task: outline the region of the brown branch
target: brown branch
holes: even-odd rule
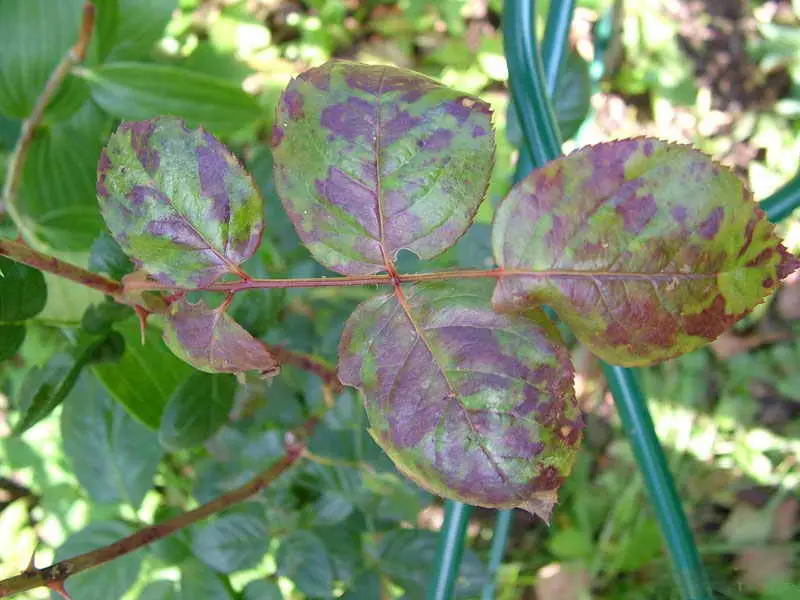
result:
[[[326,362],[314,356],[289,350],[281,346],[275,345],[266,345],[267,349],[277,360],[281,364],[287,364],[309,372],[319,377],[334,393],[342,392],[343,386],[339,380],[336,369]]]
[[[106,546],[54,564],[41,569],[30,568],[19,575],[0,581],[0,598],[43,586],[52,587],[65,582],[68,577],[101,565],[141,548],[249,498],[262,491],[273,481],[303,456],[304,444],[292,438],[287,444],[285,456],[244,485],[192,510],[157,524],[146,527],[127,537]],[[315,417],[311,419],[301,428],[303,437],[308,435],[319,420]]]
[[[11,259],[43,271],[51,273],[97,290],[112,297],[119,302],[127,304],[124,294],[124,288],[122,283],[91,272],[87,270],[42,253],[21,242],[0,239],[0,256],[6,256]]]
[[[28,229],[16,206],[17,192],[26,158],[37,129],[40,125],[46,109],[66,77],[74,66],[84,60],[94,27],[95,19],[95,8],[91,1],[87,1],[84,5],[78,38],[74,46],[65,54],[48,79],[29,116],[22,124],[21,134],[9,159],[8,172],[3,188],[2,198],[8,213],[22,234],[27,233],[32,242],[35,238]]]

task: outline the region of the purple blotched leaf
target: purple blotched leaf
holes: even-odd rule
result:
[[[490,107],[480,100],[449,89],[424,76],[400,68],[335,61],[301,74],[289,84],[279,104],[272,140],[277,191],[304,244],[322,264],[345,275],[370,274],[385,270],[400,249],[408,249],[422,258],[430,258],[451,247],[469,227],[486,190],[495,152]]]
[[[589,146],[536,171],[514,188],[497,210],[493,233],[494,260],[507,273],[499,280],[492,300],[498,310],[518,310],[542,303],[552,306],[569,328],[596,354],[610,363],[631,366],[652,364],[692,350],[710,342],[772,292],[780,279],[799,266],[797,259],[788,253],[747,189],[734,174],[697,150],[653,139],[639,138]]]
[[[241,373],[249,371],[256,371],[266,378],[276,375],[279,369],[278,363],[262,343],[251,335],[226,313],[224,306],[211,310],[202,301],[194,305],[183,298],[171,305],[164,331],[164,340],[173,353],[199,370],[211,373]]]
[[[433,282],[406,287],[403,301],[395,295],[380,295],[361,304],[347,322],[340,344],[338,373],[342,382],[362,390],[373,436],[402,472],[426,489],[439,495],[476,505],[501,508],[521,507],[547,520],[557,497],[557,490],[571,469],[582,435],[583,421],[573,392],[573,372],[568,353],[549,319],[539,310],[523,315],[498,314],[490,309],[491,282],[474,280],[451,283]]]
[[[190,130],[176,117],[161,117],[147,121],[124,122],[111,137],[101,155],[98,166],[97,194],[104,218],[113,236],[127,254],[154,279],[162,283],[186,287],[201,287],[228,273],[242,274],[238,266],[253,254],[260,242],[263,228],[262,200],[249,176],[230,152],[210,134],[201,129]]]

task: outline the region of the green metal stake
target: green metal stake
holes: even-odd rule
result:
[[[560,2],[552,2],[549,9],[542,43],[541,52],[547,95],[551,100],[555,99],[558,81],[565,59],[568,39],[575,6],[575,0],[565,0]]]
[[[641,470],[674,566],[680,590],[686,600],[710,600],[712,596],[706,575],[680,502],[661,447],[659,443],[644,399],[631,372],[620,367],[607,367],[606,372],[625,428]],[[522,131],[535,164],[547,162],[561,155],[560,141],[549,100],[544,93],[545,86],[541,63],[536,46],[535,25],[535,2],[531,0],[507,0],[504,12],[504,29],[512,95],[520,117]]]
[[[428,596],[429,600],[450,600],[459,571],[469,517],[472,507],[459,502],[447,501],[445,508],[445,515],[443,524],[439,534],[439,540],[437,550],[438,561],[435,568],[434,583],[429,592]]]
[[[795,177],[779,190],[769,197],[760,202],[760,206],[766,212],[769,219],[774,222],[780,221],[792,214],[792,212],[800,206],[800,172]]]
[[[494,600],[497,581],[497,571],[504,555],[513,514],[511,510],[504,510],[498,512],[492,540],[488,565],[488,579],[482,591],[481,600]]]

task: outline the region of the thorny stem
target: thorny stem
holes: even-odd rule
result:
[[[633,272],[562,270],[545,270],[541,271],[496,268],[481,270],[456,270],[437,272],[356,276],[282,279],[251,279],[240,281],[214,283],[201,289],[205,291],[232,293],[256,289],[312,288],[323,287],[340,287],[378,285],[383,286],[407,283],[460,279],[521,277],[543,279],[583,279],[646,280],[703,279],[716,276],[716,274],[681,272],[638,273]],[[126,289],[138,291],[174,290],[193,291],[188,288],[180,288],[148,280],[126,282]]]
[[[34,234],[27,226],[16,205],[17,193],[27,155],[37,130],[41,123],[46,109],[63,82],[74,66],[84,60],[94,28],[95,18],[95,6],[88,0],[84,5],[78,38],[74,46],[65,54],[48,79],[29,116],[22,124],[21,134],[9,159],[8,174],[4,183],[2,197],[6,211],[21,233],[32,243],[35,239]]]
[[[0,239],[0,256],[6,256],[14,261],[22,263],[40,270],[54,274],[99,291],[122,303],[127,303],[124,295],[125,289],[122,283],[84,269],[38,251],[21,242]]]
[[[242,486],[196,508],[159,523],[144,528],[127,537],[108,545],[40,569],[32,566],[19,575],[0,581],[0,597],[5,597],[28,590],[44,586],[54,589],[63,589],[63,583],[71,576],[106,563],[152,543],[249,498],[262,491],[279,476],[304,456],[305,444],[291,436],[286,443],[286,454],[269,468],[258,475]],[[301,429],[300,435],[304,438],[310,434],[318,421],[318,417],[312,417]]]

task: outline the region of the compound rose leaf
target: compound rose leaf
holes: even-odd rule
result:
[[[114,238],[137,265],[159,282],[184,287],[201,287],[228,273],[242,274],[238,266],[252,255],[260,243],[263,226],[262,201],[253,182],[231,153],[210,134],[201,129],[190,130],[176,117],[160,117],[149,121],[124,122],[110,138],[101,156],[98,166],[97,195],[105,221]]]
[[[493,232],[494,259],[505,272],[499,280],[492,300],[498,310],[524,309],[540,303],[552,306],[580,340],[605,361],[626,366],[649,365],[693,350],[711,341],[769,295],[781,279],[798,266],[798,260],[789,254],[739,178],[704,154],[688,147],[644,137],[589,146],[537,170],[513,189],[497,211]]]
[[[469,227],[486,190],[494,156],[494,137],[488,104],[445,87],[425,76],[400,68],[335,61],[302,73],[288,85],[280,100],[272,139],[276,189],[304,244],[321,264],[346,275],[371,274],[384,270],[400,249],[408,249],[422,258],[430,258],[451,247]]]
[[[498,314],[490,309],[491,282],[462,280],[454,284],[434,281],[405,288],[406,296],[384,295],[363,302],[349,318],[340,341],[338,373],[342,382],[362,390],[373,437],[403,473],[430,492],[475,505],[500,508],[521,507],[547,520],[556,499],[556,492],[571,468],[582,436],[583,421],[573,392],[573,372],[568,354],[552,324],[540,310],[524,315]]]
[[[171,305],[164,329],[164,341],[174,354],[199,370],[210,373],[241,373],[249,371],[258,371],[265,379],[277,374],[279,369],[278,362],[262,343],[252,336],[224,311],[228,308],[224,304],[215,309],[209,309],[202,300],[194,305],[183,298]]]

